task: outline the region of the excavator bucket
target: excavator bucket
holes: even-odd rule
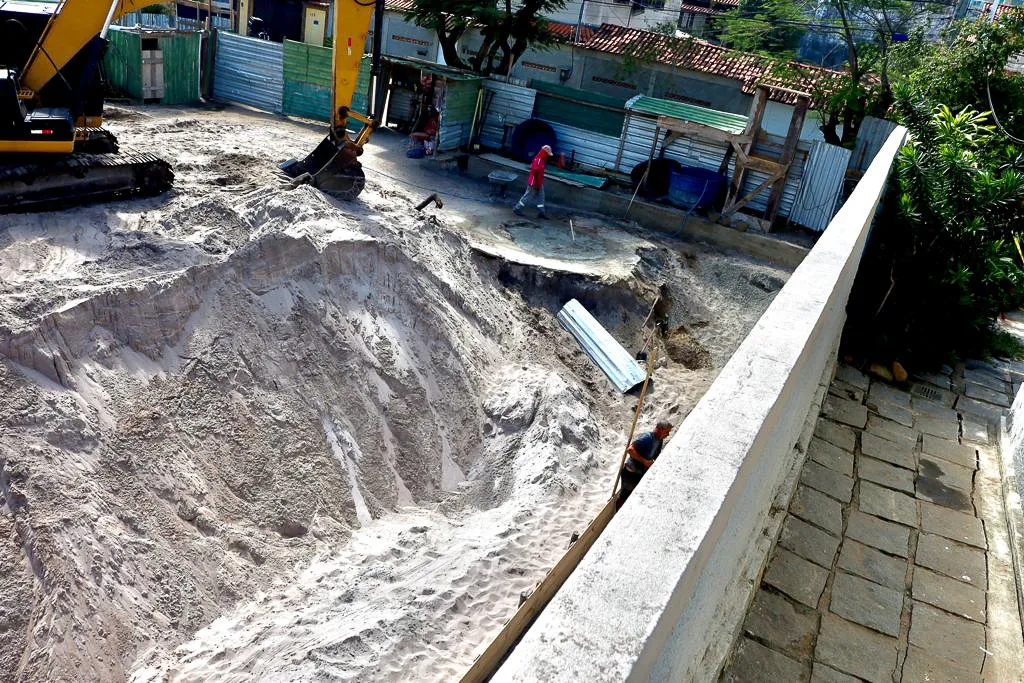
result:
[[[354,200],[365,186],[365,177],[361,164],[356,160],[357,148],[349,141],[339,147],[329,134],[303,161],[291,159],[278,166],[285,174],[294,179],[293,185],[308,183],[328,194],[337,198],[349,201]]]

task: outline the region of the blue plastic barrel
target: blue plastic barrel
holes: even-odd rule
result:
[[[670,176],[667,198],[671,204],[687,210],[710,207],[718,200],[725,187],[727,177],[714,171],[695,167],[683,167],[679,170],[673,170]]]

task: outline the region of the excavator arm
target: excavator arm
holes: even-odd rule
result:
[[[141,0],[63,0],[52,15],[21,73],[21,86],[33,92],[39,92],[84,48],[97,36],[104,38],[112,21],[127,13],[139,10],[152,1]]]
[[[384,4],[373,0],[335,0],[331,132],[303,161],[289,160],[281,164],[281,169],[298,184],[308,182],[334,196],[344,199],[354,199],[365,186],[365,178],[358,158],[379,122],[362,113],[351,110],[366,39],[375,8]],[[350,118],[362,123],[363,127],[354,140],[349,137],[347,129]],[[374,58],[379,60],[379,49],[374,49]],[[382,38],[377,34],[375,42]]]

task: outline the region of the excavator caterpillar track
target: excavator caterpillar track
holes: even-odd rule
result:
[[[153,196],[170,189],[174,176],[169,163],[153,155],[121,152],[112,154],[94,154],[78,153],[57,159],[29,157],[19,161],[4,159],[5,163],[0,164],[0,213],[7,213],[56,209],[85,202],[134,196]]]

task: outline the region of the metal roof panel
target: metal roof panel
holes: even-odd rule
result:
[[[557,313],[557,318],[562,325],[578,342],[586,353],[608,377],[619,390],[624,393],[642,383],[647,376],[640,366],[619,342],[615,340],[595,318],[576,300],[572,299]]]

